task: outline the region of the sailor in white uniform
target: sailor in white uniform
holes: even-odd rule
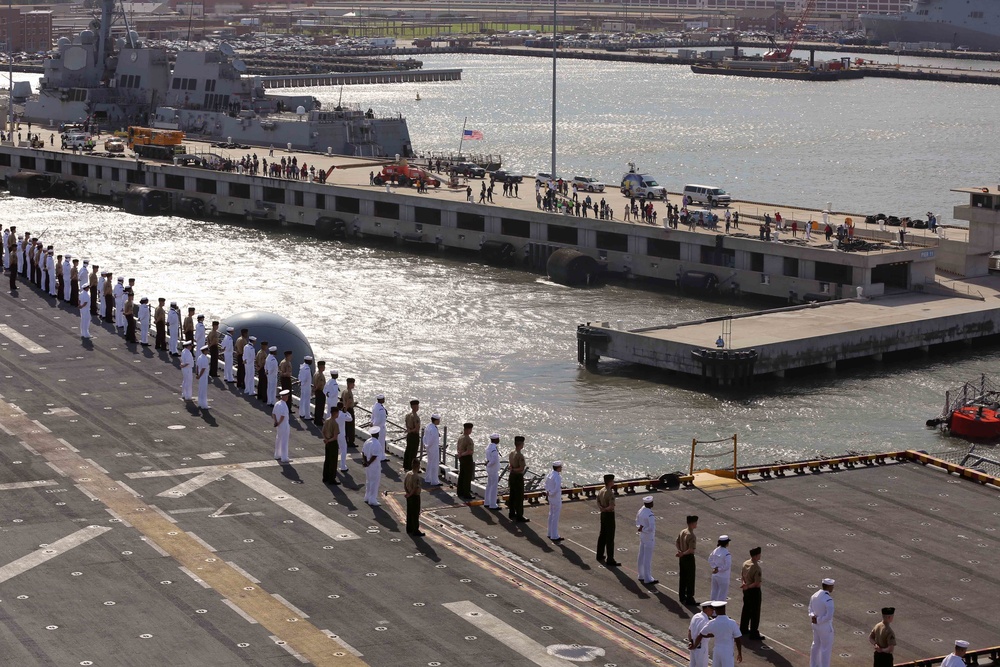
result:
[[[346,423],[353,422],[353,416],[343,409],[342,404],[337,404],[340,406],[337,418],[337,422],[339,429],[337,438],[339,453],[339,470],[342,472],[347,472],[346,458],[347,454]]]
[[[337,379],[339,375],[337,369],[330,371],[330,380],[323,386],[323,393],[325,398],[324,411],[324,421],[330,417],[332,408],[338,404],[340,395],[339,386]]]
[[[969,641],[961,640],[956,640],[953,653],[947,656],[941,664],[941,667],[966,667],[967,664],[964,657],[970,645]]]
[[[182,374],[181,396],[183,400],[192,400],[194,358],[191,349],[192,342],[186,340],[183,345],[183,351],[180,356],[180,367]]]
[[[144,297],[140,299],[140,304],[138,310],[138,317],[140,328],[140,344],[143,346],[149,346],[148,339],[151,317],[151,310],[148,297]],[[83,288],[80,289],[82,294]]]
[[[256,374],[254,371],[254,364],[256,352],[255,348],[256,336],[250,336],[247,343],[244,347],[242,357],[245,369],[247,369],[244,380],[244,395],[255,395],[255,380]]]
[[[643,583],[650,585],[658,583],[651,573],[654,546],[655,542],[655,526],[656,520],[652,510],[654,502],[653,496],[644,496],[643,501],[643,507],[638,510],[635,521],[639,539],[639,546],[637,567],[638,571],[638,579]]]
[[[176,356],[181,324],[181,316],[177,302],[171,301],[167,316],[167,323],[169,332],[168,351],[172,356]]]
[[[209,409],[207,395],[209,377],[208,375],[209,359],[207,354],[208,350],[208,346],[202,346],[197,357],[195,367],[195,378],[198,384],[198,406],[202,409]]]
[[[204,323],[205,315],[197,315],[197,321],[194,332],[195,346],[199,349],[206,344],[206,328]]]
[[[441,484],[439,477],[440,461],[440,433],[438,427],[440,423],[440,415],[435,413],[431,415],[431,423],[425,428],[423,436],[423,444],[426,452],[427,460],[425,476],[425,482],[432,486],[440,486]]]
[[[381,428],[373,425],[369,430],[370,437],[362,446],[362,460],[366,475],[366,485],[364,502],[372,506],[379,506],[378,496],[381,474],[380,455],[384,454],[384,447],[378,438]]]
[[[703,644],[703,638],[714,637],[714,645],[712,653],[712,667],[734,667],[736,662],[742,662],[742,655],[741,634],[738,623],[726,615],[726,602],[717,600],[712,603],[715,616],[701,631],[695,641],[696,646]]]
[[[496,510],[501,509],[498,503],[498,491],[501,459],[498,446],[500,438],[499,434],[494,433],[490,435],[490,442],[487,446],[486,451],[486,455],[485,466],[487,474],[487,481],[484,499],[484,505],[487,509]]]
[[[380,454],[379,461],[383,463],[386,459],[385,445],[387,418],[387,411],[384,405],[385,398],[383,393],[379,393],[376,397],[376,402],[373,406],[371,412],[372,425],[381,428],[378,437],[382,447]]]
[[[9,247],[8,249],[9,230],[5,228],[4,227],[2,235],[3,270],[9,269]]]
[[[50,296],[55,297],[57,296],[56,288],[54,250],[47,250],[46,265],[48,292]],[[99,288],[99,294],[102,288]]]
[[[690,654],[690,667],[708,667],[709,646],[707,641],[703,640],[697,648],[695,646],[695,641],[702,632],[705,627],[714,616],[711,600],[701,603],[701,611],[695,614],[690,621],[689,626],[688,638]]]
[[[717,546],[708,557],[708,562],[711,574],[711,596],[714,601],[727,601],[731,577],[731,555],[728,549],[730,539],[728,535],[722,535],[717,542]]]
[[[277,398],[278,399],[272,411],[273,422],[276,430],[276,436],[274,454],[274,458],[284,464],[289,463],[289,457],[288,452],[290,431],[289,418],[289,403],[291,396],[290,390],[283,390]]]
[[[126,300],[125,296],[124,281],[124,277],[119,277],[116,284],[113,289],[112,293],[115,301],[115,325],[116,329],[124,329],[127,324],[124,313],[124,305]],[[64,272],[64,283],[65,281],[65,276],[68,276],[68,272]]]
[[[90,330],[91,317],[90,308],[90,296],[89,291],[81,291],[78,298],[78,303],[80,315],[80,334],[83,339],[91,339]]]
[[[558,525],[562,505],[561,478],[562,461],[554,461],[552,464],[552,471],[549,472],[545,479],[544,485],[549,506],[548,521],[548,538],[555,542],[560,542],[564,539],[559,536]]]
[[[312,386],[313,370],[312,365],[313,357],[308,355],[304,357],[298,373],[298,379],[300,387],[300,396],[298,412],[298,416],[302,419],[312,420],[311,406]]]
[[[832,595],[835,583],[835,579],[825,577],[822,581],[822,588],[811,596],[808,608],[808,612],[812,626],[813,638],[810,655],[810,667],[829,667],[834,639],[833,619],[835,610]]]
[[[71,274],[71,255],[65,255],[63,263],[63,293],[62,297],[64,301],[69,301],[72,287]]]
[[[235,327],[227,327],[226,331],[222,337],[220,345],[220,350],[222,354],[224,367],[224,380],[227,384],[235,382],[233,370],[233,366],[234,342],[232,336]]]
[[[269,353],[265,361],[264,369],[267,381],[267,405],[274,405],[276,401],[278,381],[278,363],[276,356],[277,346],[271,345],[268,350]]]

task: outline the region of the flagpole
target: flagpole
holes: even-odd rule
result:
[[[461,155],[462,145],[464,141],[465,131],[467,124],[467,116],[463,123],[463,129],[460,141],[458,152],[459,158]]]

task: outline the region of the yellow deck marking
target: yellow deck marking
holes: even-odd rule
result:
[[[694,473],[694,479],[693,483],[696,488],[707,490],[714,490],[734,488],[749,487],[753,485],[736,479],[719,476],[707,471],[698,471]]]
[[[269,631],[315,665],[360,666],[368,664],[353,655],[313,624],[297,615],[271,594],[226,563],[224,559],[211,552],[201,543],[170,522],[150,506],[119,485],[108,475],[99,471],[82,456],[58,440],[42,426],[32,420],[16,405],[7,402],[4,417],[5,426],[68,477],[82,490],[96,498],[108,508],[198,577]]]

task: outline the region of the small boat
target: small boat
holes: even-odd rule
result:
[[[971,439],[982,440],[995,439],[1000,437],[1000,412],[993,408],[984,406],[974,406],[970,405],[958,409],[952,412],[949,422],[949,429],[952,435]]]
[[[991,440],[1000,439],[1000,385],[984,374],[976,381],[965,382],[960,386],[946,392],[944,409],[938,417],[927,420],[926,426],[947,428],[951,435],[976,440]]]

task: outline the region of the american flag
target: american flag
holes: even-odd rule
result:
[[[483,133],[478,130],[471,130],[467,129],[463,131],[463,139],[468,140],[483,140],[484,138]]]

